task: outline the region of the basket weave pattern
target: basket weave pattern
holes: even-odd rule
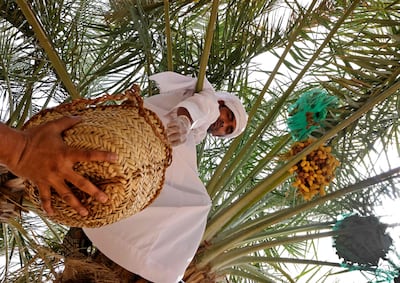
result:
[[[139,88],[135,86],[123,94],[113,95],[107,95],[94,100],[82,99],[50,109],[44,110],[33,117],[24,125],[26,129],[64,116],[75,115],[82,117],[82,122],[77,124],[63,133],[63,137],[66,144],[72,147],[81,149],[110,151],[118,154],[118,162],[114,164],[106,162],[82,162],[75,165],[74,170],[86,177],[109,196],[109,201],[105,204],[101,204],[85,193],[75,188],[72,184],[68,184],[72,191],[89,211],[89,215],[85,217],[81,216],[74,210],[59,196],[55,193],[52,194],[52,205],[55,211],[55,215],[51,219],[62,224],[77,227],[98,227],[112,223],[141,211],[153,201],[159,193],[164,183],[165,171],[171,162],[172,150],[167,140],[164,128],[161,121],[154,112],[144,108],[142,99],[139,94]],[[37,188],[32,182],[26,181],[27,198],[40,209],[40,200]]]

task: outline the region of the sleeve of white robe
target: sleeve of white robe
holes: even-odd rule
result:
[[[149,77],[150,79],[155,81],[160,90],[161,95],[177,94],[183,96],[188,95],[186,94],[192,95],[195,91],[197,82],[197,78],[192,77],[179,74],[171,71],[166,71],[168,72],[163,72],[154,74]],[[204,81],[202,90],[213,89],[212,85],[211,85],[206,78]]]

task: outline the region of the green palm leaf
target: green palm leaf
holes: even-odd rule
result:
[[[324,262],[305,259],[306,255],[317,253],[312,239],[333,234],[330,229],[339,214],[356,211],[362,214],[374,213],[374,206],[382,201],[381,195],[398,198],[399,170],[393,167],[390,149],[399,155],[399,102],[400,76],[399,1],[312,1],[306,8],[295,2],[282,7],[279,1],[246,1],[224,0],[219,3],[205,77],[219,89],[235,92],[241,97],[249,113],[249,124],[244,134],[232,141],[207,138],[198,148],[199,173],[214,201],[203,243],[194,260],[197,271],[218,279],[226,278],[232,282],[296,282],[302,278],[311,282],[322,282],[331,274],[338,272],[338,262]],[[2,0],[0,4],[0,72],[1,118],[17,128],[29,117],[41,109],[80,96],[93,96],[125,89],[135,82],[142,85],[144,96],[154,92],[147,76],[171,68],[171,56],[175,71],[189,75],[198,75],[213,1],[144,1],[124,0],[97,3],[81,0],[45,1],[33,0],[29,3],[47,37],[42,38],[52,49],[46,49],[37,43],[38,31],[30,28],[31,21],[24,21],[23,13],[14,2]],[[43,279],[56,277],[55,271],[62,263],[58,248],[66,228],[49,223],[47,233],[34,233],[29,227],[43,227],[43,221],[34,216],[23,214],[22,221],[2,225],[1,249],[8,260],[1,274],[14,281],[34,281],[39,273]],[[312,133],[317,140],[297,156],[285,161],[281,157],[294,142],[287,129],[288,108],[305,91],[316,87],[323,88],[340,100],[339,107],[330,111],[324,128]],[[305,203],[292,187],[289,169],[308,153],[322,144],[328,144],[341,163],[326,196]],[[11,278],[15,255],[20,257],[23,268]],[[288,275],[291,264],[302,265],[299,276]],[[262,53],[274,64],[256,64],[255,60]],[[166,2],[168,6],[170,34],[166,34],[165,13]],[[386,165],[386,174],[375,165],[378,156]],[[21,7],[27,2],[19,1]],[[170,35],[172,42],[166,43]]]

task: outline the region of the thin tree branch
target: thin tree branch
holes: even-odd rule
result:
[[[172,46],[171,29],[169,13],[169,0],[164,0],[164,7],[165,23],[165,27],[166,31],[165,31],[167,42],[167,66],[169,71],[173,71],[173,55]]]
[[[36,16],[31,8],[29,3],[26,2],[26,0],[16,0],[24,15],[31,26],[40,44],[44,50],[47,54],[57,74],[63,83],[66,89],[70,95],[72,99],[80,98],[79,92],[70,77],[63,62],[58,55],[53,46],[41,24],[36,17]]]
[[[206,33],[206,39],[204,49],[201,58],[199,70],[198,79],[196,86],[196,92],[200,92],[203,88],[204,81],[209,57],[211,48],[216,21],[217,18],[219,1],[217,0],[213,0],[211,13]]]

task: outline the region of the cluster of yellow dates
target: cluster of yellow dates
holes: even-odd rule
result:
[[[295,180],[292,184],[303,197],[306,201],[310,200],[317,194],[324,196],[325,194],[325,188],[331,181],[334,177],[334,172],[336,168],[340,163],[331,153],[331,147],[325,146],[320,146],[319,148],[313,151],[305,157],[290,169],[290,173],[296,173]],[[294,143],[289,151],[288,156],[294,156],[304,149],[306,147],[313,142],[312,138],[308,140]]]

